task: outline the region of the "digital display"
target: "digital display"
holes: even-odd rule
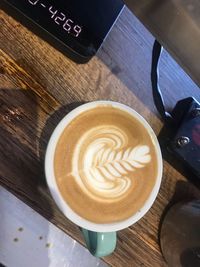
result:
[[[49,14],[48,14],[51,19],[58,25],[62,27],[62,29],[68,33],[68,34],[72,34],[73,36],[78,37],[80,34],[82,30],[82,28],[81,26],[76,24],[71,18],[67,17],[67,15],[60,11],[61,10],[56,9],[55,5],[48,4],[44,4],[44,1],[42,0],[27,0],[30,4],[36,7],[37,6],[48,11]]]
[[[42,29],[47,33],[53,37],[56,42],[59,42],[58,47],[66,46],[71,50],[83,57],[90,57],[94,55],[101,45],[111,28],[123,7],[124,6],[121,0],[3,0],[3,2],[8,4],[8,6],[12,7],[24,17]],[[8,7],[7,11],[9,11]]]

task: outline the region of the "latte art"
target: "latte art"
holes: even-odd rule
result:
[[[115,108],[110,105],[100,105],[96,107],[82,112],[67,125],[63,131],[57,143],[54,159],[54,168],[56,181],[59,190],[64,200],[76,214],[90,221],[98,223],[111,223],[124,220],[130,217],[142,207],[149,196],[155,183],[158,171],[158,167],[155,146],[150,133],[148,132],[139,119],[131,115],[127,112],[118,108]]]
[[[136,169],[145,167],[145,165],[149,163],[151,159],[149,146],[143,145],[139,145],[135,147],[124,148],[128,146],[128,138],[125,132],[124,132],[118,127],[106,125],[101,125],[103,126],[96,127],[89,130],[81,137],[76,147],[73,159],[73,170],[72,172],[78,184],[85,193],[99,201],[117,201],[127,193],[131,186],[133,186],[135,177],[131,179],[129,175],[130,172],[134,172]],[[84,146],[84,151],[82,154],[81,152]]]

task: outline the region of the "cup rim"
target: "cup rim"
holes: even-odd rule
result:
[[[136,222],[140,219],[146,214],[153,204],[156,198],[159,191],[162,178],[163,169],[163,165],[162,156],[159,144],[156,136],[152,128],[142,116],[130,107],[121,103],[107,100],[106,101],[95,101],[83,104],[69,112],[58,124],[54,130],[51,136],[47,146],[45,157],[45,174],[47,183],[51,194],[56,203],[59,208],[68,219],[77,225],[81,227],[91,231],[102,232],[111,232],[121,230],[128,227]],[[158,172],[154,186],[149,196],[142,207],[135,213],[127,219],[118,222],[101,224],[95,223],[88,220],[75,213],[65,201],[59,191],[56,181],[54,173],[54,156],[57,143],[63,131],[68,124],[76,117],[81,113],[87,110],[94,108],[99,105],[110,105],[113,107],[118,108],[128,113],[141,122],[148,132],[151,137],[155,147],[157,157],[158,167]]]

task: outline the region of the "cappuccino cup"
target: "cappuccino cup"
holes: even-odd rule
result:
[[[111,101],[94,101],[80,106],[69,113],[62,119],[55,129],[49,141],[46,152],[45,159],[45,172],[47,183],[53,198],[59,208],[67,218],[81,228],[87,247],[92,254],[97,257],[102,257],[110,254],[115,250],[117,237],[116,232],[128,227],[136,222],[144,216],[151,207],[156,198],[160,187],[162,176],[162,157],[158,141],[152,129],[142,116],[131,108],[123,104]]]

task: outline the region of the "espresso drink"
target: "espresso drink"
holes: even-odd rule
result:
[[[97,223],[110,223],[124,220],[128,218],[136,212],[142,207],[149,196],[155,184],[158,171],[158,161],[153,139],[152,138],[140,121],[132,116],[127,112],[114,107],[108,104],[103,104],[86,111],[84,111],[74,119],[66,127],[60,137],[57,144],[54,159],[54,170],[57,184],[63,198],[71,208],[80,216],[90,221]]]

